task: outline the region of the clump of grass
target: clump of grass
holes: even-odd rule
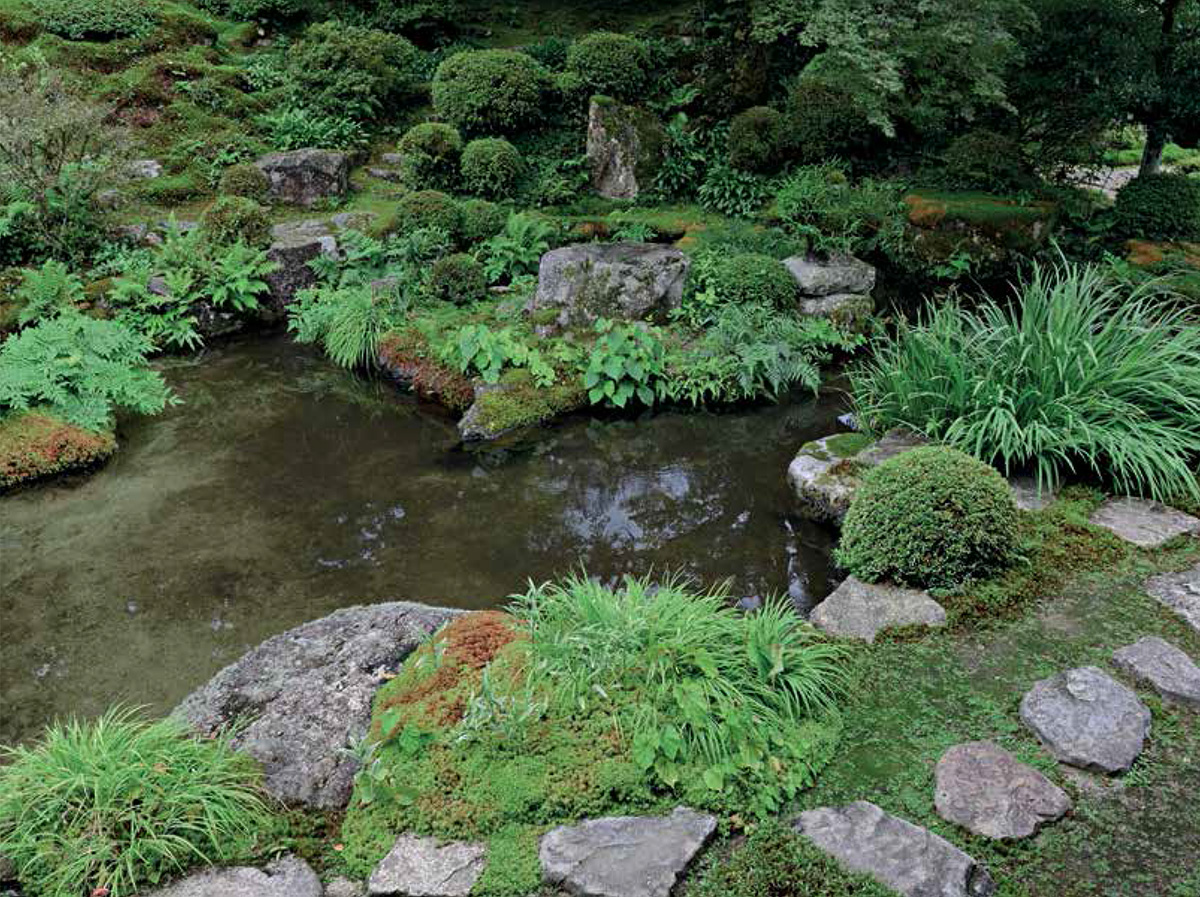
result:
[[[123,896],[195,865],[219,862],[242,853],[269,816],[257,786],[259,772],[253,760],[232,750],[227,738],[200,740],[190,736],[182,722],[173,718],[145,722],[131,709],[114,709],[92,722],[74,721],[49,727],[38,744],[0,749],[0,852],[14,860],[20,881],[30,897],[74,897],[98,887]]]
[[[1015,285],[1015,303],[989,302],[972,311],[954,303],[933,307],[917,324],[905,325],[877,345],[874,357],[852,373],[852,390],[860,419],[874,430],[903,427],[964,450],[1006,472],[1033,470],[1043,487],[1054,485],[1070,474],[1091,474],[1128,492],[1160,498],[1198,493],[1190,463],[1200,450],[1200,328],[1187,311],[1162,295],[1162,283],[1152,281],[1133,287],[1112,281],[1100,269],[1063,262],[1054,267],[1036,265],[1031,276]]]

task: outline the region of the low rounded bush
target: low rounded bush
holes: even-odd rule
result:
[[[1156,240],[1200,240],[1200,181],[1182,174],[1170,173],[1159,173],[1139,176],[1128,183],[1118,193],[1115,206],[1115,227],[1119,236]]]
[[[542,119],[545,96],[550,86],[550,78],[545,69],[530,56],[513,50],[491,49],[457,53],[439,64],[432,86],[433,105],[440,117],[467,133],[512,133],[534,126]]]
[[[497,204],[486,200],[472,199],[461,203],[461,236],[464,243],[470,245],[482,242],[494,236],[504,229],[509,214]]]
[[[21,883],[29,894],[56,895],[83,894],[102,884],[108,894],[131,894],[196,864],[220,863],[245,852],[268,818],[256,784],[259,777],[254,760],[232,748],[227,736],[213,740],[193,737],[175,717],[146,723],[127,711],[112,711],[93,722],[57,724],[49,728],[40,741],[26,746],[0,748],[0,845],[17,867]]]
[[[270,222],[268,210],[252,199],[240,196],[221,196],[205,211],[201,219],[200,228],[206,242],[215,245],[226,245],[240,242],[250,246],[264,246],[269,242]]]
[[[944,175],[950,186],[958,189],[987,191],[1001,193],[1016,191],[1030,186],[1034,181],[1031,169],[1019,143],[1009,136],[980,128],[964,134],[954,140],[943,155]]]
[[[223,172],[219,184],[218,190],[221,195],[242,197],[259,202],[265,201],[270,187],[270,181],[266,174],[256,166],[251,164],[237,164],[229,167]]]
[[[735,254],[720,262],[712,271],[710,282],[721,302],[740,305],[756,304],[783,309],[795,307],[797,300],[797,284],[792,275],[780,261],[770,256],[754,253]]]
[[[443,123],[425,122],[412,127],[399,141],[397,149],[404,158],[404,164],[415,183],[424,185],[449,186],[457,176],[463,145],[461,137],[455,128]]]
[[[577,78],[590,93],[602,94],[622,99],[633,99],[638,97],[646,86],[649,57],[646,47],[641,41],[627,35],[603,31],[589,34],[571,46],[567,52],[566,71]]]
[[[930,446],[907,451],[868,472],[851,504],[836,553],[837,561],[854,575],[869,582],[890,581],[918,588],[950,589],[997,573],[1013,561],[1017,540],[1018,512],[1007,481],[993,468],[954,448]]]
[[[759,106],[748,109],[734,117],[730,124],[728,139],[729,163],[735,168],[748,171],[767,173],[776,169],[781,161],[784,130],[784,117],[778,111],[768,107]]]
[[[144,35],[155,26],[157,19],[154,9],[146,0],[39,0],[35,5],[37,18],[42,27],[50,32],[72,40],[103,40]]]
[[[802,163],[816,163],[835,157],[850,157],[866,148],[872,127],[861,107],[848,91],[822,81],[806,80],[799,82],[789,93],[786,112],[786,140],[789,153]]]
[[[522,168],[522,160],[519,152],[509,141],[499,138],[480,138],[470,142],[463,151],[461,163],[461,177],[463,186],[468,192],[495,199],[511,197]]]
[[[471,255],[463,253],[455,253],[439,259],[432,267],[428,284],[429,293],[438,300],[450,302],[456,305],[465,305],[488,298],[487,280],[482,265]]]
[[[417,229],[432,228],[443,231],[453,239],[457,238],[461,233],[462,214],[458,203],[446,193],[435,190],[423,190],[408,194],[399,201],[396,212],[395,227],[401,233]]]

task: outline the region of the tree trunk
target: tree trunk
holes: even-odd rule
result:
[[[1167,140],[1167,129],[1160,123],[1156,122],[1150,124],[1147,128],[1146,141],[1140,165],[1139,176],[1160,173],[1162,156]]]

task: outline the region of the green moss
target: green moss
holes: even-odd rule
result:
[[[873,440],[865,433],[845,433],[827,437],[824,442],[826,450],[835,458],[846,459],[853,457],[869,446]]]
[[[84,469],[103,462],[116,451],[117,445],[113,431],[97,433],[86,430],[41,412],[27,412],[0,419],[0,490],[58,474]]]
[[[550,387],[539,387],[526,369],[512,369],[501,377],[502,389],[486,392],[477,400],[479,420],[490,432],[501,432],[546,421],[586,405],[586,393],[577,377],[566,383],[558,383]]]

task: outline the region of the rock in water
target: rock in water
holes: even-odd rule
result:
[[[1148,683],[1166,699],[1195,709],[1200,709],[1200,669],[1187,654],[1175,646],[1158,637],[1144,637],[1132,645],[1119,649],[1113,654],[1113,662],[1118,668],[1137,679]]]
[[[1156,576],[1147,581],[1145,588],[1150,595],[1182,617],[1195,631],[1200,632],[1200,564],[1186,571]]]
[[[538,329],[547,331],[571,327],[589,327],[599,318],[622,321],[661,319],[681,305],[684,285],[690,266],[689,258],[679,250],[659,245],[626,242],[611,244],[583,244],[568,246],[548,252],[541,258],[537,290],[525,309],[541,323],[544,316],[553,315],[553,323],[546,322]]]
[[[988,872],[971,857],[932,832],[886,813],[871,802],[859,801],[843,807],[820,808],[802,813],[794,824],[795,829],[850,871],[869,874],[905,897],[991,897],[997,889]]]
[[[293,856],[286,856],[269,864],[263,869],[244,867],[205,870],[191,875],[167,887],[148,892],[144,897],[322,897],[323,889],[320,880],[307,863]]]
[[[1156,548],[1181,535],[1200,533],[1200,520],[1182,512],[1157,502],[1136,498],[1127,497],[1110,499],[1102,504],[1092,515],[1091,522],[1112,532],[1124,540],[1142,548]]]
[[[349,156],[343,152],[315,149],[301,149],[293,151],[269,154],[259,159],[255,165],[268,176],[270,184],[268,196],[272,201],[309,207],[325,199],[345,196],[349,187]]]
[[[661,164],[665,142],[665,131],[660,122],[646,110],[622,104],[608,97],[593,97],[590,104],[586,151],[592,186],[601,197],[612,199],[636,199],[640,192],[649,186]]]
[[[404,834],[398,838],[392,849],[370,876],[368,883],[368,897],[467,897],[485,868],[487,860],[486,846],[481,843],[455,842],[440,844],[434,839]]]
[[[1018,761],[992,742],[981,741],[957,745],[944,752],[936,767],[935,805],[940,816],[976,834],[995,839],[1019,839],[1031,836],[1043,825],[1058,819],[1071,809],[1072,804],[1065,792],[1036,770]]]
[[[216,675],[209,683],[188,697],[177,710],[199,733],[211,736],[236,723],[243,724],[233,744],[263,763],[265,790],[284,803],[322,809],[342,809],[350,798],[357,763],[344,750],[367,732],[373,696],[387,673],[394,672],[404,660],[428,636],[458,611],[409,603],[392,603],[344,609],[270,639]]]
[[[798,503],[800,512],[805,518],[841,525],[866,471],[903,452],[928,444],[923,438],[900,430],[892,430],[875,442],[860,433],[830,435],[803,445],[789,466],[787,477]]]
[[[788,258],[783,263],[795,279],[800,297],[800,308],[802,313],[809,316],[827,318],[844,329],[857,330],[864,326],[874,311],[874,302],[871,296],[876,280],[876,271],[874,267],[848,254],[834,254],[821,256],[811,255]]]
[[[577,897],[669,897],[679,878],[716,831],[715,817],[679,807],[668,817],[610,817],[586,821],[576,826],[555,828],[542,838],[539,853],[545,883]]]
[[[887,584],[874,584],[866,583],[852,576],[845,581],[823,602],[813,610],[810,619],[814,626],[832,635],[863,640],[871,644],[878,634],[885,629],[916,625],[939,627],[945,625],[946,611],[926,592],[903,588]]]
[[[1022,700],[1020,710],[1021,719],[1060,761],[1083,769],[1111,774],[1127,771],[1141,752],[1150,729],[1151,713],[1133,692],[1095,667],[1082,667],[1037,682]]]

